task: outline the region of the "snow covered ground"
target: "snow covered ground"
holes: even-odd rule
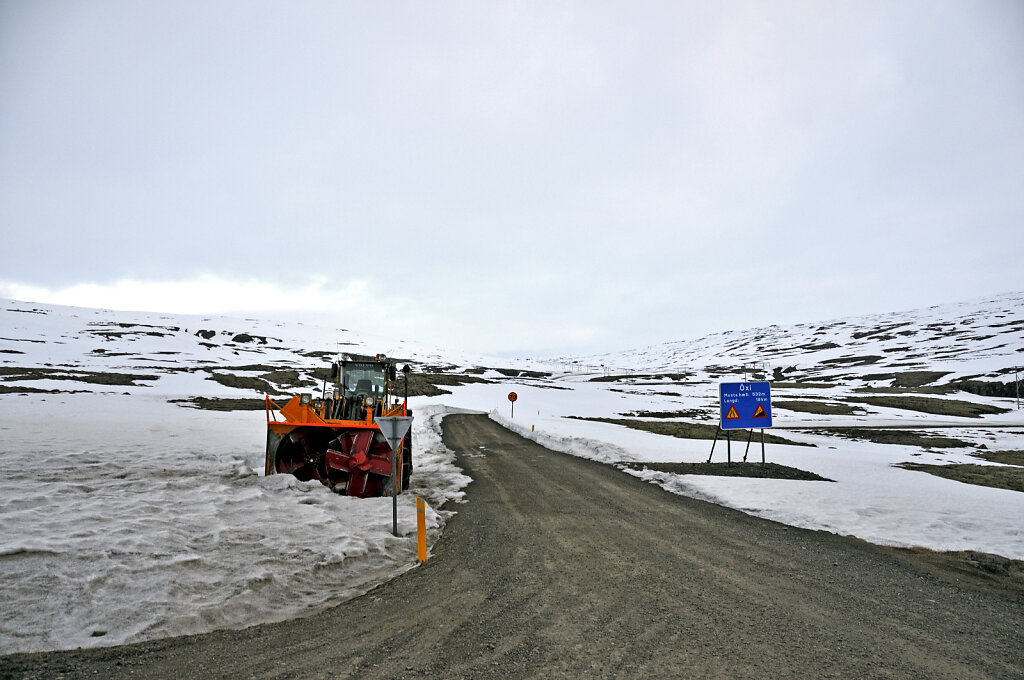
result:
[[[360,500],[336,495],[317,482],[301,482],[289,475],[263,476],[264,421],[262,412],[215,413],[183,408],[151,395],[73,394],[36,400],[4,398],[0,418],[3,446],[0,476],[0,514],[5,529],[0,537],[0,600],[5,614],[0,625],[0,649],[7,651],[109,644],[289,618],[355,595],[415,565],[415,496],[399,497],[399,538],[392,537],[390,498]],[[430,407],[417,413],[418,473],[412,491],[428,500],[428,533],[435,539],[442,518],[434,508],[459,496],[468,480],[453,464],[453,456],[440,445],[439,422],[443,407]]]
[[[414,495],[426,497],[432,541],[469,483],[440,441],[440,419],[453,409],[476,410],[552,448],[604,461],[704,462],[710,441],[672,437],[627,427],[622,421],[715,424],[718,383],[760,373],[773,381],[775,433],[807,446],[768,444],[767,460],[819,474],[833,483],[633,472],[674,492],[704,498],[787,524],[848,534],[883,544],[991,552],[1024,560],[1024,493],[963,483],[893,466],[903,462],[993,464],[975,456],[981,451],[1024,451],[1024,414],[1011,398],[956,392],[942,386],[959,381],[1008,382],[1024,359],[1024,293],[918,311],[730,333],[613,355],[540,361],[511,361],[454,353],[415,343],[360,336],[356,331],[244,319],[127,313],[0,301],[0,560],[5,578],[0,579],[0,652],[110,644],[287,618],[345,599],[415,565]],[[265,434],[263,411],[203,411],[173,401],[195,397],[257,397],[260,380],[272,390],[313,391],[312,370],[338,351],[383,352],[409,361],[417,372],[466,376],[468,384],[440,386],[451,393],[413,399],[416,464],[412,493],[400,498],[398,539],[390,535],[390,499],[346,499],[317,484],[262,474]],[[885,444],[837,435],[825,428],[909,425],[918,433],[954,439],[954,445]],[[922,396],[950,406],[977,405],[1003,411],[975,417],[913,410],[891,399]],[[506,394],[517,391],[514,420]],[[229,377],[250,379],[242,388]],[[725,460],[721,442],[714,457]]]

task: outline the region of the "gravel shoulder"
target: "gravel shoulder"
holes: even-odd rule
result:
[[[704,502],[676,496],[605,465],[549,451],[480,416],[457,415],[444,420],[444,440],[473,480],[428,562],[362,596],[315,615],[282,623],[105,648],[0,657],[0,678],[153,677],[267,678],[654,677],[843,677],[1018,678],[1024,676],[1024,587],[1019,564],[973,555],[952,555],[884,548],[850,538],[788,527]]]

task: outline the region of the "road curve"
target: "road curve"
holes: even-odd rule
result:
[[[853,539],[787,527],[704,502],[675,496],[605,465],[551,452],[498,426],[484,416],[457,415],[444,420],[444,440],[473,480],[427,563],[358,598],[311,617],[239,630],[151,641],[120,647],[0,657],[0,677],[395,678],[590,677],[837,677],[1024,678],[1024,590],[1014,577],[987,577],[946,556],[882,548]]]

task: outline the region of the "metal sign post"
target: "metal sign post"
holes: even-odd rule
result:
[[[403,417],[379,417],[374,420],[392,451],[392,461],[391,480],[393,503],[393,536],[398,537],[397,526],[397,453],[402,441],[409,430],[413,420],[413,416]]]
[[[718,437],[722,430],[721,429],[720,424],[716,429],[716,431],[711,450],[707,463],[710,464],[712,459],[715,446],[717,442]]]

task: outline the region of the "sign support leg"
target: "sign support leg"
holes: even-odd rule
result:
[[[392,450],[392,473],[391,477],[392,487],[393,509],[393,536],[398,537],[397,524],[397,478],[396,474],[397,460],[397,453]]]
[[[715,446],[718,437],[721,431],[720,425],[716,428],[716,432],[711,450],[707,463],[711,463],[712,458]]]
[[[731,431],[727,431],[727,466],[731,468]]]
[[[763,468],[765,465],[765,455],[764,432],[764,427],[761,430],[761,464]]]
[[[753,430],[748,430],[748,439],[745,450],[743,458],[744,464],[747,460],[747,457],[749,450],[750,443],[752,438],[752,434]]]

